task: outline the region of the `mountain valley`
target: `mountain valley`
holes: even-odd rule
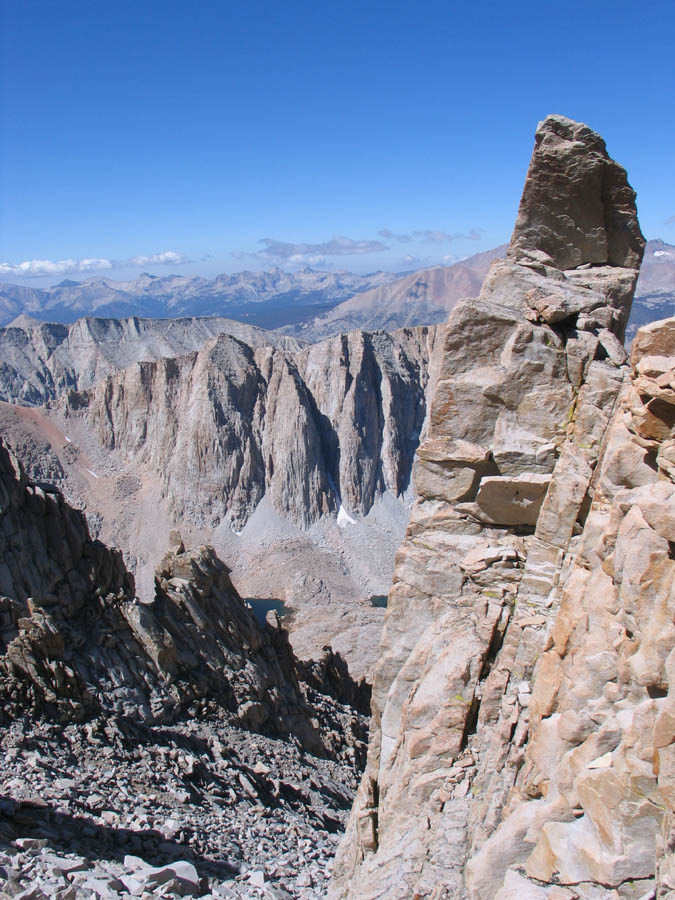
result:
[[[383,611],[372,606],[367,598],[387,592],[394,552],[404,533],[414,453],[425,421],[436,328],[405,329],[392,334],[355,332],[303,348],[296,340],[222,320],[131,320],[81,320],[70,327],[33,324],[8,328],[1,334],[6,360],[2,389],[7,400],[50,402],[32,409],[13,403],[0,405],[3,430],[35,480],[56,483],[73,503],[86,508],[92,527],[104,540],[123,548],[141,596],[152,595],[154,570],[163,555],[171,528],[178,527],[191,547],[208,540],[233,564],[234,579],[245,596],[278,598],[286,603],[299,653],[310,656],[335,639],[359,678],[374,664]],[[205,337],[200,349],[174,358],[176,350],[184,352]],[[228,328],[215,337],[206,337],[221,327]]]

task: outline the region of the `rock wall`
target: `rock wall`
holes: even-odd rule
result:
[[[631,352],[632,372],[626,376],[619,404],[606,435],[606,445],[593,477],[594,496],[581,534],[572,539],[555,599],[558,609],[531,682],[518,682],[510,716],[528,724],[529,739],[515,751],[504,744],[492,757],[493,772],[483,769],[471,786],[476,798],[472,814],[474,854],[466,867],[469,896],[538,900],[551,897],[549,885],[558,884],[559,898],[619,896],[624,897],[675,897],[675,699],[670,690],[675,678],[675,488],[672,455],[675,414],[675,318],[639,330]],[[480,821],[494,816],[493,793],[506,797],[499,825],[492,835]],[[516,667],[509,678],[527,676]],[[504,774],[511,790],[504,794]]]
[[[376,499],[388,490],[399,496],[409,483],[414,454],[425,418],[429,359],[435,342],[436,328],[406,329],[395,334],[353,332],[290,354],[271,347],[254,348],[225,333],[205,343],[199,351],[180,357],[140,363],[108,376],[89,391],[70,395],[68,411],[71,416],[84,416],[106,449],[119,452],[123,459],[156,474],[176,516],[212,525],[222,520],[240,529],[265,494],[279,513],[304,527],[343,504],[352,512],[367,514]]]
[[[625,172],[607,156],[603,140],[584,125],[553,115],[540,124],[508,259],[493,263],[479,298],[459,304],[448,318],[441,368],[431,409],[428,438],[419,449],[414,479],[417,497],[405,541],[398,554],[374,684],[368,763],[336,865],[332,898],[554,898],[647,897],[656,883],[669,884],[673,791],[667,657],[672,647],[672,553],[663,529],[671,516],[672,417],[670,377],[675,347],[663,343],[673,323],[651,331],[654,350],[635,349],[636,385],[627,390],[623,335],[644,244]],[[650,510],[655,528],[646,520],[639,496]],[[631,407],[627,424],[620,398]]]

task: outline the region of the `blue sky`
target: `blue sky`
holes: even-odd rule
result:
[[[202,274],[275,266],[402,270],[460,258],[509,240],[538,120],[555,111],[586,122],[605,137],[610,153],[629,170],[645,235],[675,242],[675,132],[673,43],[675,3],[611,0],[464,3],[430,0],[404,3],[343,0],[342,4],[213,0],[29,0],[2,0],[0,278],[36,285],[97,274],[126,279],[140,272]]]

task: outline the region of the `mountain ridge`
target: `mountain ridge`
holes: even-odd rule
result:
[[[290,274],[278,268],[268,271],[257,272],[245,271],[230,275],[223,273],[210,280],[201,276],[151,276],[146,273],[131,281],[116,281],[96,276],[81,282],[66,281],[45,289],[8,284],[0,285],[0,325],[6,324],[23,312],[45,321],[71,322],[83,315],[162,317],[224,315],[236,313],[235,318],[268,328],[275,327],[274,316],[292,321],[299,311],[333,305],[358,292],[395,279],[395,275],[382,272],[361,276],[346,271],[326,272],[310,270]]]
[[[46,323],[22,314],[7,326],[0,329],[0,400],[33,405],[51,402],[66,391],[89,388],[109,374],[138,362],[181,356],[201,348],[206,341],[220,334],[229,334],[253,347],[272,346],[291,352],[299,351],[305,342],[238,321],[219,317],[146,319],[136,316],[124,319],[89,317],[81,318],[70,324]]]
[[[244,272],[207,279],[197,276],[151,276],[146,273],[131,281],[120,282],[98,277],[79,282],[67,280],[48,289],[35,289],[17,285],[0,285],[0,326],[10,324],[23,313],[43,321],[71,322],[82,316],[162,318],[225,316],[267,329],[279,329],[285,334],[313,342],[350,330],[391,330],[406,326],[438,324],[443,321],[458,300],[478,295],[490,262],[505,253],[507,244],[474,255],[449,266],[437,265],[402,274],[378,272],[360,277],[344,270],[329,273],[308,269],[289,274],[278,268],[267,272]],[[630,339],[639,325],[675,312],[675,247],[660,239],[648,241],[627,332]]]

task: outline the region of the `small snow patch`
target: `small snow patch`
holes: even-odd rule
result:
[[[672,254],[668,251],[658,250],[653,252],[653,256],[656,257],[669,256]]]
[[[343,505],[341,505],[338,513],[337,520],[337,525],[342,528],[345,528],[349,524],[357,524],[355,520],[347,513]]]
[[[86,471],[90,473],[93,477],[98,478],[100,477],[93,471],[89,469],[86,469]]]

